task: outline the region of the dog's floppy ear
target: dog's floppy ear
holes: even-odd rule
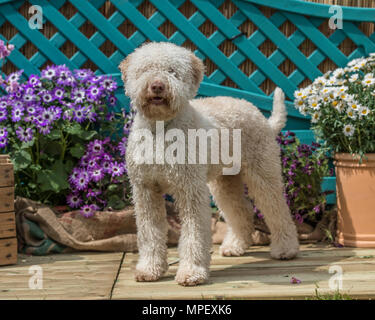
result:
[[[201,59],[197,58],[194,54],[191,54],[191,62],[193,75],[193,79],[196,86],[198,88],[203,78],[205,70],[205,67]]]
[[[127,70],[129,66],[130,56],[129,54],[119,65],[118,68],[120,69],[121,73],[121,77],[123,81],[124,83],[126,79]]]

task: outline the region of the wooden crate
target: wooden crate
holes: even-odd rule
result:
[[[17,247],[16,228],[14,208],[14,181],[13,166],[8,156],[6,155],[0,155],[0,265],[8,265],[17,263]]]

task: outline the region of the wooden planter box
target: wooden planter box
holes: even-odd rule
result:
[[[8,265],[17,263],[17,249],[16,228],[14,208],[14,181],[13,166],[8,156],[6,155],[0,155],[0,265]]]

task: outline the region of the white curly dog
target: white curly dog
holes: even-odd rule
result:
[[[245,100],[226,97],[217,97],[194,99],[204,73],[204,64],[191,51],[170,43],[148,43],[135,50],[119,66],[127,94],[137,111],[128,141],[126,161],[133,192],[137,227],[139,256],[135,277],[136,281],[157,281],[167,270],[167,224],[164,194],[172,194],[182,222],[179,246],[180,261],[175,279],[180,285],[191,286],[205,282],[209,276],[211,240],[211,213],[209,196],[211,192],[228,225],[228,231],[220,248],[221,254],[225,256],[240,256],[251,245],[250,235],[253,229],[253,209],[244,196],[244,183],[248,188],[249,195],[263,214],[271,233],[271,257],[278,259],[290,259],[295,257],[299,250],[296,228],[283,195],[283,184],[281,170],[280,149],[275,139],[277,134],[285,126],[286,116],[283,91],[279,88],[275,90],[272,116],[267,120],[255,106]],[[144,150],[144,134],[147,130],[156,141],[156,123],[163,123],[165,131],[177,128],[187,135],[189,129],[241,129],[241,171],[234,175],[223,175],[223,168],[229,166],[222,161],[218,164],[189,163],[186,155],[186,163],[158,163],[156,146],[150,145],[151,150]],[[151,154],[152,163],[140,163],[137,158],[141,152]],[[162,142],[166,147],[172,143],[171,139]]]

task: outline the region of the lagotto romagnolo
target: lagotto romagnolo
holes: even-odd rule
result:
[[[271,257],[278,259],[291,259],[297,255],[299,246],[296,229],[283,195],[283,184],[281,172],[280,150],[275,138],[286,122],[286,114],[283,91],[277,87],[274,93],[273,113],[267,120],[255,106],[244,100],[227,97],[217,97],[194,99],[204,73],[204,64],[191,51],[170,43],[148,43],[137,49],[124,60],[120,65],[126,92],[137,111],[128,141],[126,160],[135,206],[139,255],[135,276],[137,281],[157,281],[167,270],[167,224],[164,194],[173,195],[182,223],[179,244],[179,265],[175,279],[181,285],[195,285],[205,282],[209,276],[211,237],[210,225],[211,221],[210,192],[228,224],[228,231],[220,249],[222,256],[238,256],[244,254],[250,244],[250,235],[253,229],[252,209],[244,194],[244,183],[248,188],[249,194],[264,216],[271,233]],[[235,148],[234,130],[240,130],[240,171],[228,175],[222,170],[229,166],[221,160],[217,163],[189,163],[188,143],[185,144],[184,161],[170,163],[157,161],[160,155],[153,143],[148,151],[152,161],[144,163],[137,160],[140,154],[147,151],[143,142],[146,132],[156,140],[156,124],[162,123],[166,132],[176,129],[187,138],[189,130],[214,130],[229,129],[229,136],[219,136],[218,145],[208,143],[208,160],[217,147],[228,144],[229,151]],[[166,150],[174,142],[173,137],[164,140]],[[171,152],[170,157],[178,156]],[[197,149],[197,155],[202,151]]]

